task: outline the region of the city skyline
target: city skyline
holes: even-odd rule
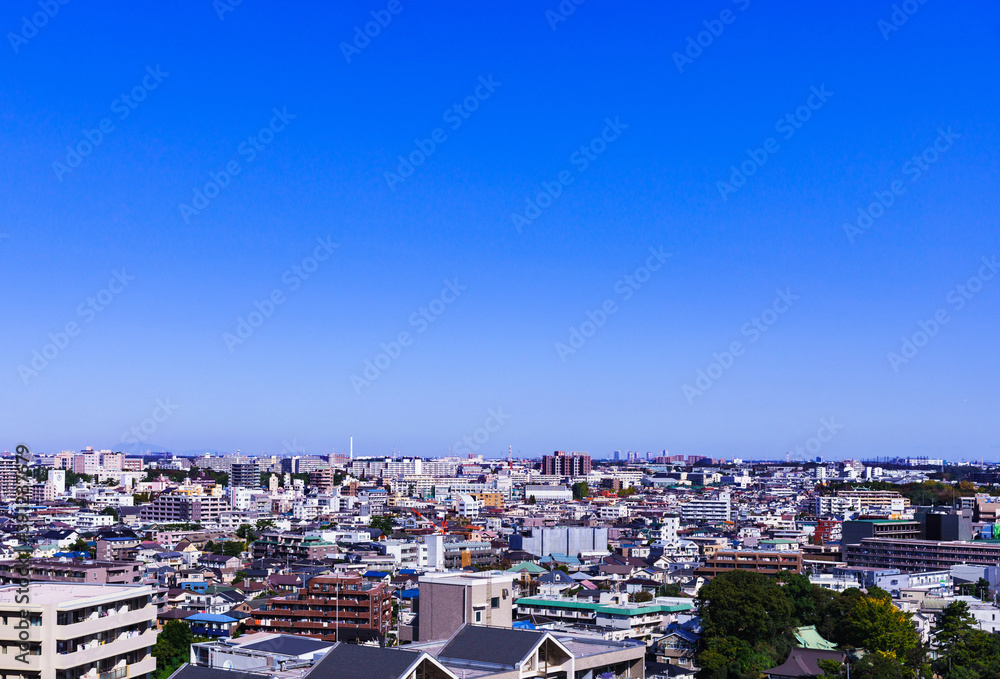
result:
[[[283,13],[252,3],[209,3],[169,9],[115,2],[101,15],[69,2],[38,21],[38,2],[13,2],[0,9],[0,104],[4,126],[0,197],[7,209],[0,225],[4,317],[0,430],[38,450],[94,447],[281,451],[289,443],[320,455],[353,433],[356,450],[441,455],[469,437],[483,450],[662,450],[717,457],[775,458],[802,447],[805,457],[922,456],[954,460],[998,457],[995,331],[1000,303],[996,216],[1000,94],[991,86],[1000,34],[1000,8],[969,3],[916,3],[914,13],[895,14],[893,2],[781,8],[744,0],[678,7],[614,7],[597,3],[502,4],[422,6],[400,3],[291,4]]]

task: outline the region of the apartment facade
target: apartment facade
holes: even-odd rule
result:
[[[151,651],[158,633],[155,628],[156,608],[152,601],[153,589],[149,587],[74,585],[55,583],[32,584],[26,596],[23,588],[12,585],[0,589],[0,673],[9,679],[142,679],[148,679],[157,666]],[[27,656],[16,657],[22,653],[21,643],[27,643]]]
[[[271,558],[287,560],[308,559],[320,560],[339,551],[337,545],[324,540],[320,536],[310,535],[299,535],[275,532],[266,532],[252,544],[251,552],[254,559]]]
[[[49,582],[96,585],[138,585],[143,583],[143,564],[133,561],[92,561],[49,559],[30,559],[28,560],[10,560],[0,561],[0,583],[7,584],[24,580],[35,582]]]
[[[849,565],[870,568],[895,568],[905,572],[920,572],[934,570],[946,570],[955,565],[967,564],[972,565],[995,566],[1000,562],[1000,543],[993,541],[980,541],[972,542],[898,539],[890,538],[864,538],[857,544],[844,546],[844,559]]]
[[[708,577],[712,577],[731,570],[747,570],[769,575],[775,575],[782,571],[789,571],[800,574],[802,570],[802,554],[797,551],[769,550],[719,550],[707,559],[705,565],[695,570],[696,574]]]
[[[141,516],[143,520],[161,523],[182,523],[217,522],[222,511],[229,508],[223,498],[209,495],[189,495],[177,493],[160,494],[152,503],[142,507]]]
[[[372,630],[384,636],[388,634],[391,622],[391,599],[389,590],[384,583],[367,583],[358,576],[319,576],[311,579],[307,588],[294,595],[274,598],[257,610],[251,612],[245,623],[248,631],[301,635],[336,642],[339,630]]]
[[[577,452],[567,454],[565,451],[555,451],[553,455],[543,455],[541,471],[543,475],[564,477],[583,477],[590,474],[592,466],[591,458],[589,454]]]
[[[731,499],[729,493],[722,493],[715,499],[701,498],[693,499],[681,505],[682,520],[687,523],[716,523],[731,520]]]

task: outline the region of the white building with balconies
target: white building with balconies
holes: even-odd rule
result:
[[[0,671],[7,678],[43,679],[148,679],[156,667],[156,659],[150,654],[158,633],[155,628],[156,606],[152,603],[153,587],[147,586],[88,585],[52,582],[37,582],[27,586],[10,585],[0,589]]]

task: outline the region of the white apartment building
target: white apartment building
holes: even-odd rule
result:
[[[0,672],[8,679],[148,679],[156,666],[155,658],[150,654],[158,633],[155,628],[156,606],[150,602],[154,588],[146,586],[87,585],[42,582],[31,584],[25,601],[26,592],[14,585],[0,588]],[[22,653],[19,643],[28,644],[27,655],[17,656]]]
[[[686,522],[718,522],[731,520],[732,516],[730,495],[726,493],[720,493],[717,499],[699,498],[693,499],[681,505],[682,518]]]
[[[474,519],[478,519],[480,513],[481,503],[470,495],[461,494],[458,498],[456,504],[456,509],[459,516],[463,518]]]
[[[812,510],[813,516],[830,516],[841,517],[848,513],[861,510],[861,499],[856,497],[818,496],[811,499]]]

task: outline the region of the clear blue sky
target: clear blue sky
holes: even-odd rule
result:
[[[999,280],[987,280],[959,308],[955,291],[1000,252],[997,236],[1000,9],[989,3],[927,1],[893,31],[891,1],[773,7],[758,0],[633,6],[590,0],[556,23],[557,2],[413,3],[362,2],[274,4],[245,0],[221,18],[210,0],[170,8],[118,1],[101,7],[71,0],[48,19],[35,1],[13,0],[0,8],[0,175],[3,332],[0,336],[2,447],[24,442],[45,452],[80,446],[325,453],[355,440],[355,454],[443,454],[466,436],[486,454],[584,450],[603,457],[615,449],[751,457],[781,457],[821,433],[811,449],[828,458],[900,454],[997,459]],[[941,309],[948,321],[904,364],[889,357]],[[197,214],[183,207],[231,160],[239,171]],[[900,192],[864,232],[843,228],[895,182]],[[409,340],[380,376],[364,385],[364,367],[404,331]],[[236,326],[274,291],[282,301],[240,344]],[[545,181],[557,195],[528,225],[516,219]],[[607,301],[614,310],[582,345],[570,335]],[[343,51],[373,13],[388,23],[363,48]],[[797,298],[761,332],[752,329],[782,290]],[[434,150],[411,175],[398,162],[437,135]],[[719,188],[745,160],[752,173],[738,189]],[[625,280],[648,262],[659,267],[637,289]],[[323,262],[310,262],[319,237],[337,245]],[[729,347],[743,342],[728,369],[710,367]],[[696,395],[699,369],[718,377]],[[932,162],[910,160],[939,143]]]

